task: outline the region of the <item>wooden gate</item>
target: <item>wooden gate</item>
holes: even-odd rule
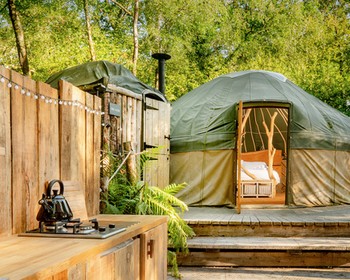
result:
[[[143,146],[144,150],[149,151],[150,155],[143,168],[143,179],[148,185],[163,188],[169,184],[169,170],[170,136],[170,104],[166,102],[149,98],[146,93],[144,96],[144,115],[143,126],[144,130],[143,134],[144,138]]]

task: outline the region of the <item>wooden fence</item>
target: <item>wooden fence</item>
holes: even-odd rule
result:
[[[45,191],[45,184],[52,179],[59,179],[67,181],[78,181],[84,190],[89,217],[99,213],[100,173],[101,119],[101,99],[85,92],[64,81],[60,81],[59,89],[57,90],[42,82],[36,82],[15,72],[0,66],[0,199],[1,203],[0,212],[0,236],[5,236],[36,228],[38,224],[36,218],[39,208],[38,200]]]
[[[155,99],[146,94],[137,94],[123,88],[117,87],[113,85],[108,85],[108,91],[102,96],[104,112],[103,121],[105,125],[103,129],[103,145],[108,146],[113,153],[120,154],[124,157],[128,153],[124,149],[124,144],[129,143],[132,148],[134,153],[138,154],[143,151],[156,148],[157,154],[152,155],[152,160],[146,162],[142,175],[140,174],[141,179],[149,185],[156,186],[163,188],[169,184],[170,123],[170,113],[171,107],[169,103],[163,100]],[[108,114],[109,103],[117,104],[120,108],[120,116],[115,116]]]

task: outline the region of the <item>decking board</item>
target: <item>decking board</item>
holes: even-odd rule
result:
[[[263,236],[280,236],[284,237],[301,236],[319,236],[317,237],[327,236],[350,237],[350,206],[346,205],[341,206],[310,208],[285,208],[287,207],[256,209],[242,209],[241,214],[237,214],[234,209],[222,207],[222,208],[214,207],[190,207],[188,212],[183,213],[184,219],[195,231],[198,236],[252,236],[256,235]]]

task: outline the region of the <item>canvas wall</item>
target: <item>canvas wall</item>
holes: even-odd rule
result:
[[[312,150],[293,150],[289,153],[290,159],[289,165],[290,169],[288,200],[291,205],[304,206],[324,206],[336,204],[345,204],[350,203],[350,152],[342,151]]]
[[[289,171],[286,204],[290,205],[311,207],[312,206],[327,206],[337,204],[350,204],[350,152],[342,151],[312,150],[291,150],[289,154]],[[180,183],[185,182],[189,185],[177,195],[178,197],[191,206],[231,206],[235,204],[235,189],[236,181],[234,171],[234,163],[236,154],[234,150],[220,150],[216,151],[204,151],[184,153],[177,153],[171,154],[170,167],[170,183]]]
[[[185,182],[189,185],[177,195],[178,197],[189,205],[198,206],[211,206],[234,205],[234,178],[233,165],[235,154],[233,150],[219,150],[217,151],[202,151],[183,153],[179,153],[171,154],[170,161],[170,183],[181,183]]]

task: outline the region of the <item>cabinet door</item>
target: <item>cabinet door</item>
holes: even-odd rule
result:
[[[165,223],[161,225],[144,233],[140,235],[141,243],[141,280],[167,280],[167,224]]]
[[[89,259],[86,263],[86,277],[81,279],[89,279],[93,280],[97,279],[110,280],[138,280],[140,273],[140,268],[139,264],[140,260],[140,252],[139,254],[140,242],[138,238],[134,240],[130,240],[123,243],[110,249],[95,257]]]
[[[100,258],[100,264],[99,271],[100,279],[109,280],[139,280],[140,268],[139,264],[140,260],[140,252],[139,254],[140,243],[139,239],[134,239],[121,244],[103,253]],[[90,278],[89,275],[88,273],[88,278]]]
[[[120,280],[140,280],[140,239],[135,239],[132,243],[121,250],[117,250],[114,254],[115,260],[115,278],[113,279]]]
[[[84,263],[79,263],[79,264],[72,266],[68,269],[68,279],[71,280],[77,280],[86,279],[86,264]]]

